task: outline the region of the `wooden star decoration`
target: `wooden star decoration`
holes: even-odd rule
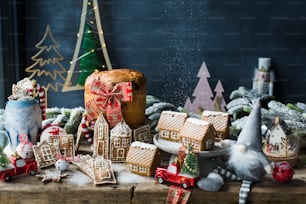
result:
[[[64,178],[68,177],[69,175],[70,174],[59,172],[61,171],[52,171],[46,170],[44,174],[39,174],[35,176],[37,177],[45,184],[52,181],[57,183],[61,182],[61,179]]]

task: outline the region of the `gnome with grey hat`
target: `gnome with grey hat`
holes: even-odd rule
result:
[[[239,194],[239,204],[247,203],[248,193],[249,193],[252,182],[260,182],[267,173],[270,174],[272,173],[272,167],[262,150],[261,121],[261,109],[260,100],[256,99],[253,105],[252,111],[248,117],[247,121],[238,137],[236,143],[232,144],[228,152],[229,159],[227,162],[226,168],[219,167],[212,172],[205,178],[200,179],[197,184],[200,189],[207,191],[219,191],[223,183],[223,176],[228,178],[232,180],[238,180],[242,181],[242,183]]]

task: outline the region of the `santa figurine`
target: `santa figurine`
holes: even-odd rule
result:
[[[229,147],[228,156],[228,160],[225,168],[219,167],[212,172],[205,178],[200,179],[197,184],[202,190],[211,191],[219,191],[224,182],[222,176],[226,177],[232,180],[238,180],[242,181],[242,183],[239,194],[239,204],[242,204],[247,202],[248,195],[250,191],[251,184],[254,182],[260,182],[267,173],[270,174],[272,173],[272,167],[262,150],[261,121],[261,106],[258,98],[254,103],[252,111],[248,117],[247,121],[238,137],[237,141]]]

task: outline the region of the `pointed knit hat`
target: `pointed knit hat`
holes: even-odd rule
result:
[[[247,119],[247,120],[241,132],[238,137],[237,142],[237,144],[243,144],[249,147],[253,148],[258,151],[262,149],[261,127],[261,110],[260,99],[256,99],[256,100],[253,105],[253,108]]]

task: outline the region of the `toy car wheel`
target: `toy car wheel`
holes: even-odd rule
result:
[[[30,170],[29,173],[29,175],[33,176],[36,175],[36,171],[34,170]]]
[[[161,177],[158,177],[157,179],[158,183],[162,184],[164,181],[165,180]]]
[[[188,188],[188,184],[185,182],[183,182],[182,185],[183,188],[186,189]]]
[[[4,179],[5,179],[6,183],[7,182],[11,180],[11,177],[8,175],[6,175]]]

